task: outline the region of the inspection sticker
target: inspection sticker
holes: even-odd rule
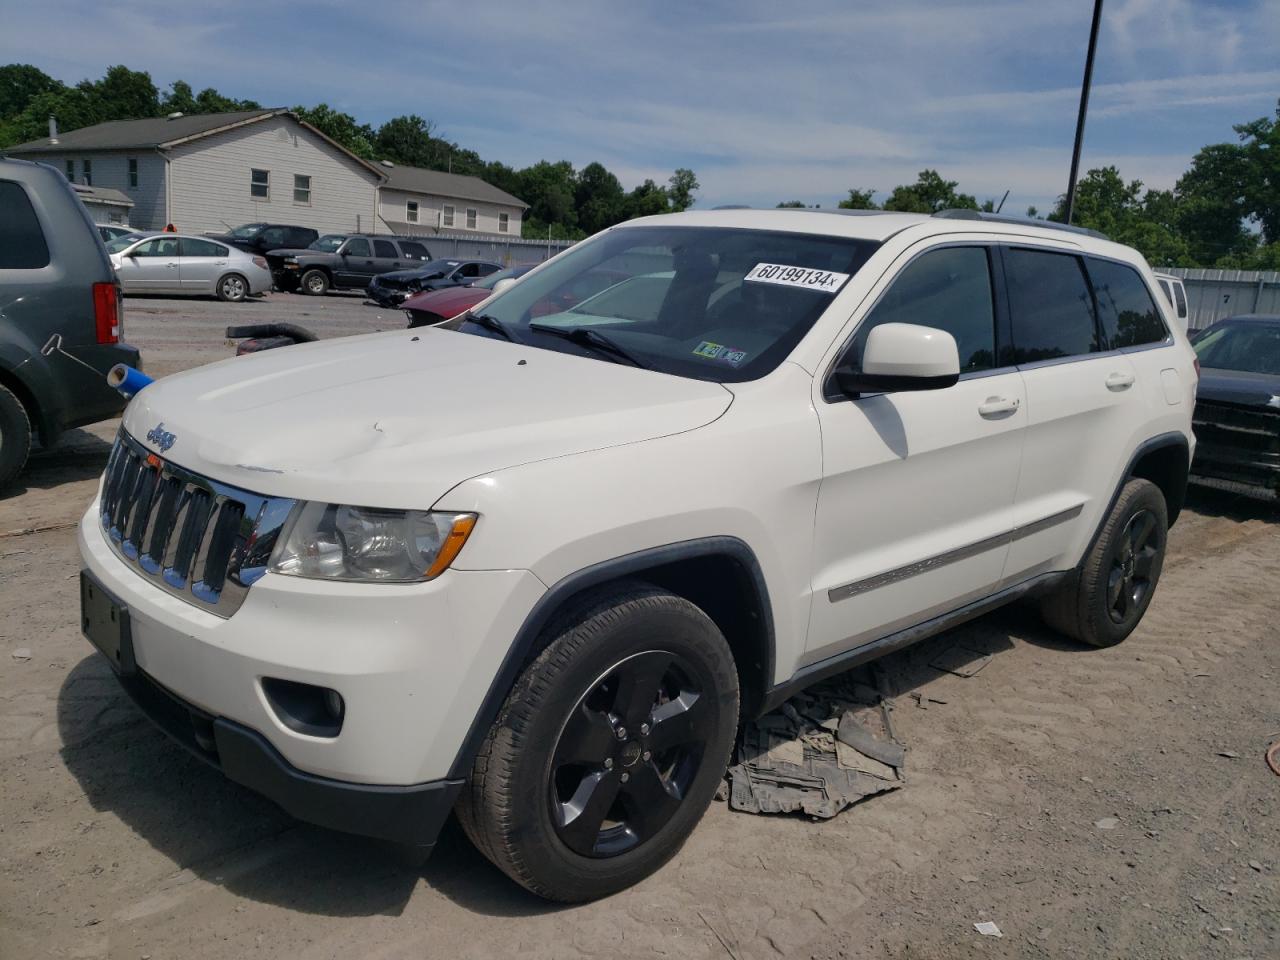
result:
[[[828,293],[834,293],[849,279],[849,275],[844,273],[768,263],[760,263],[744,276],[744,281],[783,285],[803,288]]]
[[[718,359],[725,353],[726,347],[720,344],[708,341],[703,341],[692,351],[696,355],[708,359]]]

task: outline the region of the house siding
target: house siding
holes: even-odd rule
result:
[[[375,229],[377,176],[289,117],[279,116],[194,140],[171,149],[172,219],[181,232],[220,232],[243,223],[261,221],[310,226],[324,233]],[[251,172],[254,168],[270,170],[270,196],[265,200],[250,196]],[[311,177],[311,204],[300,204],[293,201],[294,174]]]
[[[29,158],[50,165],[65,174],[67,160],[74,160],[75,182],[84,183],[83,162],[87,157],[91,162],[93,186],[118,189],[134,201],[134,206],[128,213],[128,225],[141,229],[162,229],[165,225],[165,159],[153,151],[140,152],[43,154]],[[129,186],[128,169],[129,158],[138,160],[138,187]],[[108,222],[104,216],[101,222]]]
[[[515,205],[496,204],[492,202],[459,199],[382,187],[379,193],[379,213],[384,229],[390,223],[407,222],[407,203],[412,200],[419,203],[419,219],[416,225],[424,235],[442,226],[441,212],[444,205],[451,205],[456,209],[452,227],[442,227],[447,230],[474,232],[478,234],[499,234],[499,213],[508,213],[510,220],[507,235],[520,237],[522,208]],[[466,218],[467,207],[477,209],[477,222],[475,228],[468,228]]]

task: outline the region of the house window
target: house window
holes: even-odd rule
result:
[[[269,200],[269,184],[270,176],[269,171],[258,169],[251,169],[251,197],[255,199]]]
[[[407,222],[416,223],[419,221],[419,204],[415,201],[407,201],[406,210],[406,216]]]
[[[128,183],[130,188],[137,188],[139,183],[138,174],[138,161],[135,157],[128,160]]]
[[[74,182],[75,178],[75,169],[74,160],[68,159],[65,163],[65,174],[68,181]]]
[[[467,229],[476,229],[477,225],[477,210],[474,208],[467,208],[466,213],[466,225]]]
[[[509,214],[505,213],[499,213],[498,218],[498,228],[499,232],[505,233],[509,231]]]
[[[88,157],[83,160],[83,176],[84,184],[88,186],[92,186],[92,170],[91,161]]]
[[[444,205],[442,209],[442,226],[449,227],[454,226],[454,220],[455,208],[451,205]]]
[[[310,205],[311,201],[311,177],[308,175],[294,175],[294,182],[293,199],[295,204],[301,204]]]

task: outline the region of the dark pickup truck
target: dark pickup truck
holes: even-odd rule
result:
[[[270,250],[287,247],[306,247],[318,239],[319,235],[315,229],[293,225],[262,223],[248,223],[235,228],[224,234],[204,234],[210,238],[248,252],[258,254],[264,254]]]
[[[276,249],[268,251],[267,258],[276,285],[279,289],[321,295],[332,289],[365,289],[374,276],[393,271],[416,267],[432,259],[430,252],[423,241],[406,238],[353,234],[325,236],[305,249]]]

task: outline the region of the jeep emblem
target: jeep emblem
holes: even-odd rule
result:
[[[159,423],[146,434],[146,439],[159,448],[162,453],[167,451],[173,446],[176,441],[176,435],[170,432],[165,431],[163,422]]]

